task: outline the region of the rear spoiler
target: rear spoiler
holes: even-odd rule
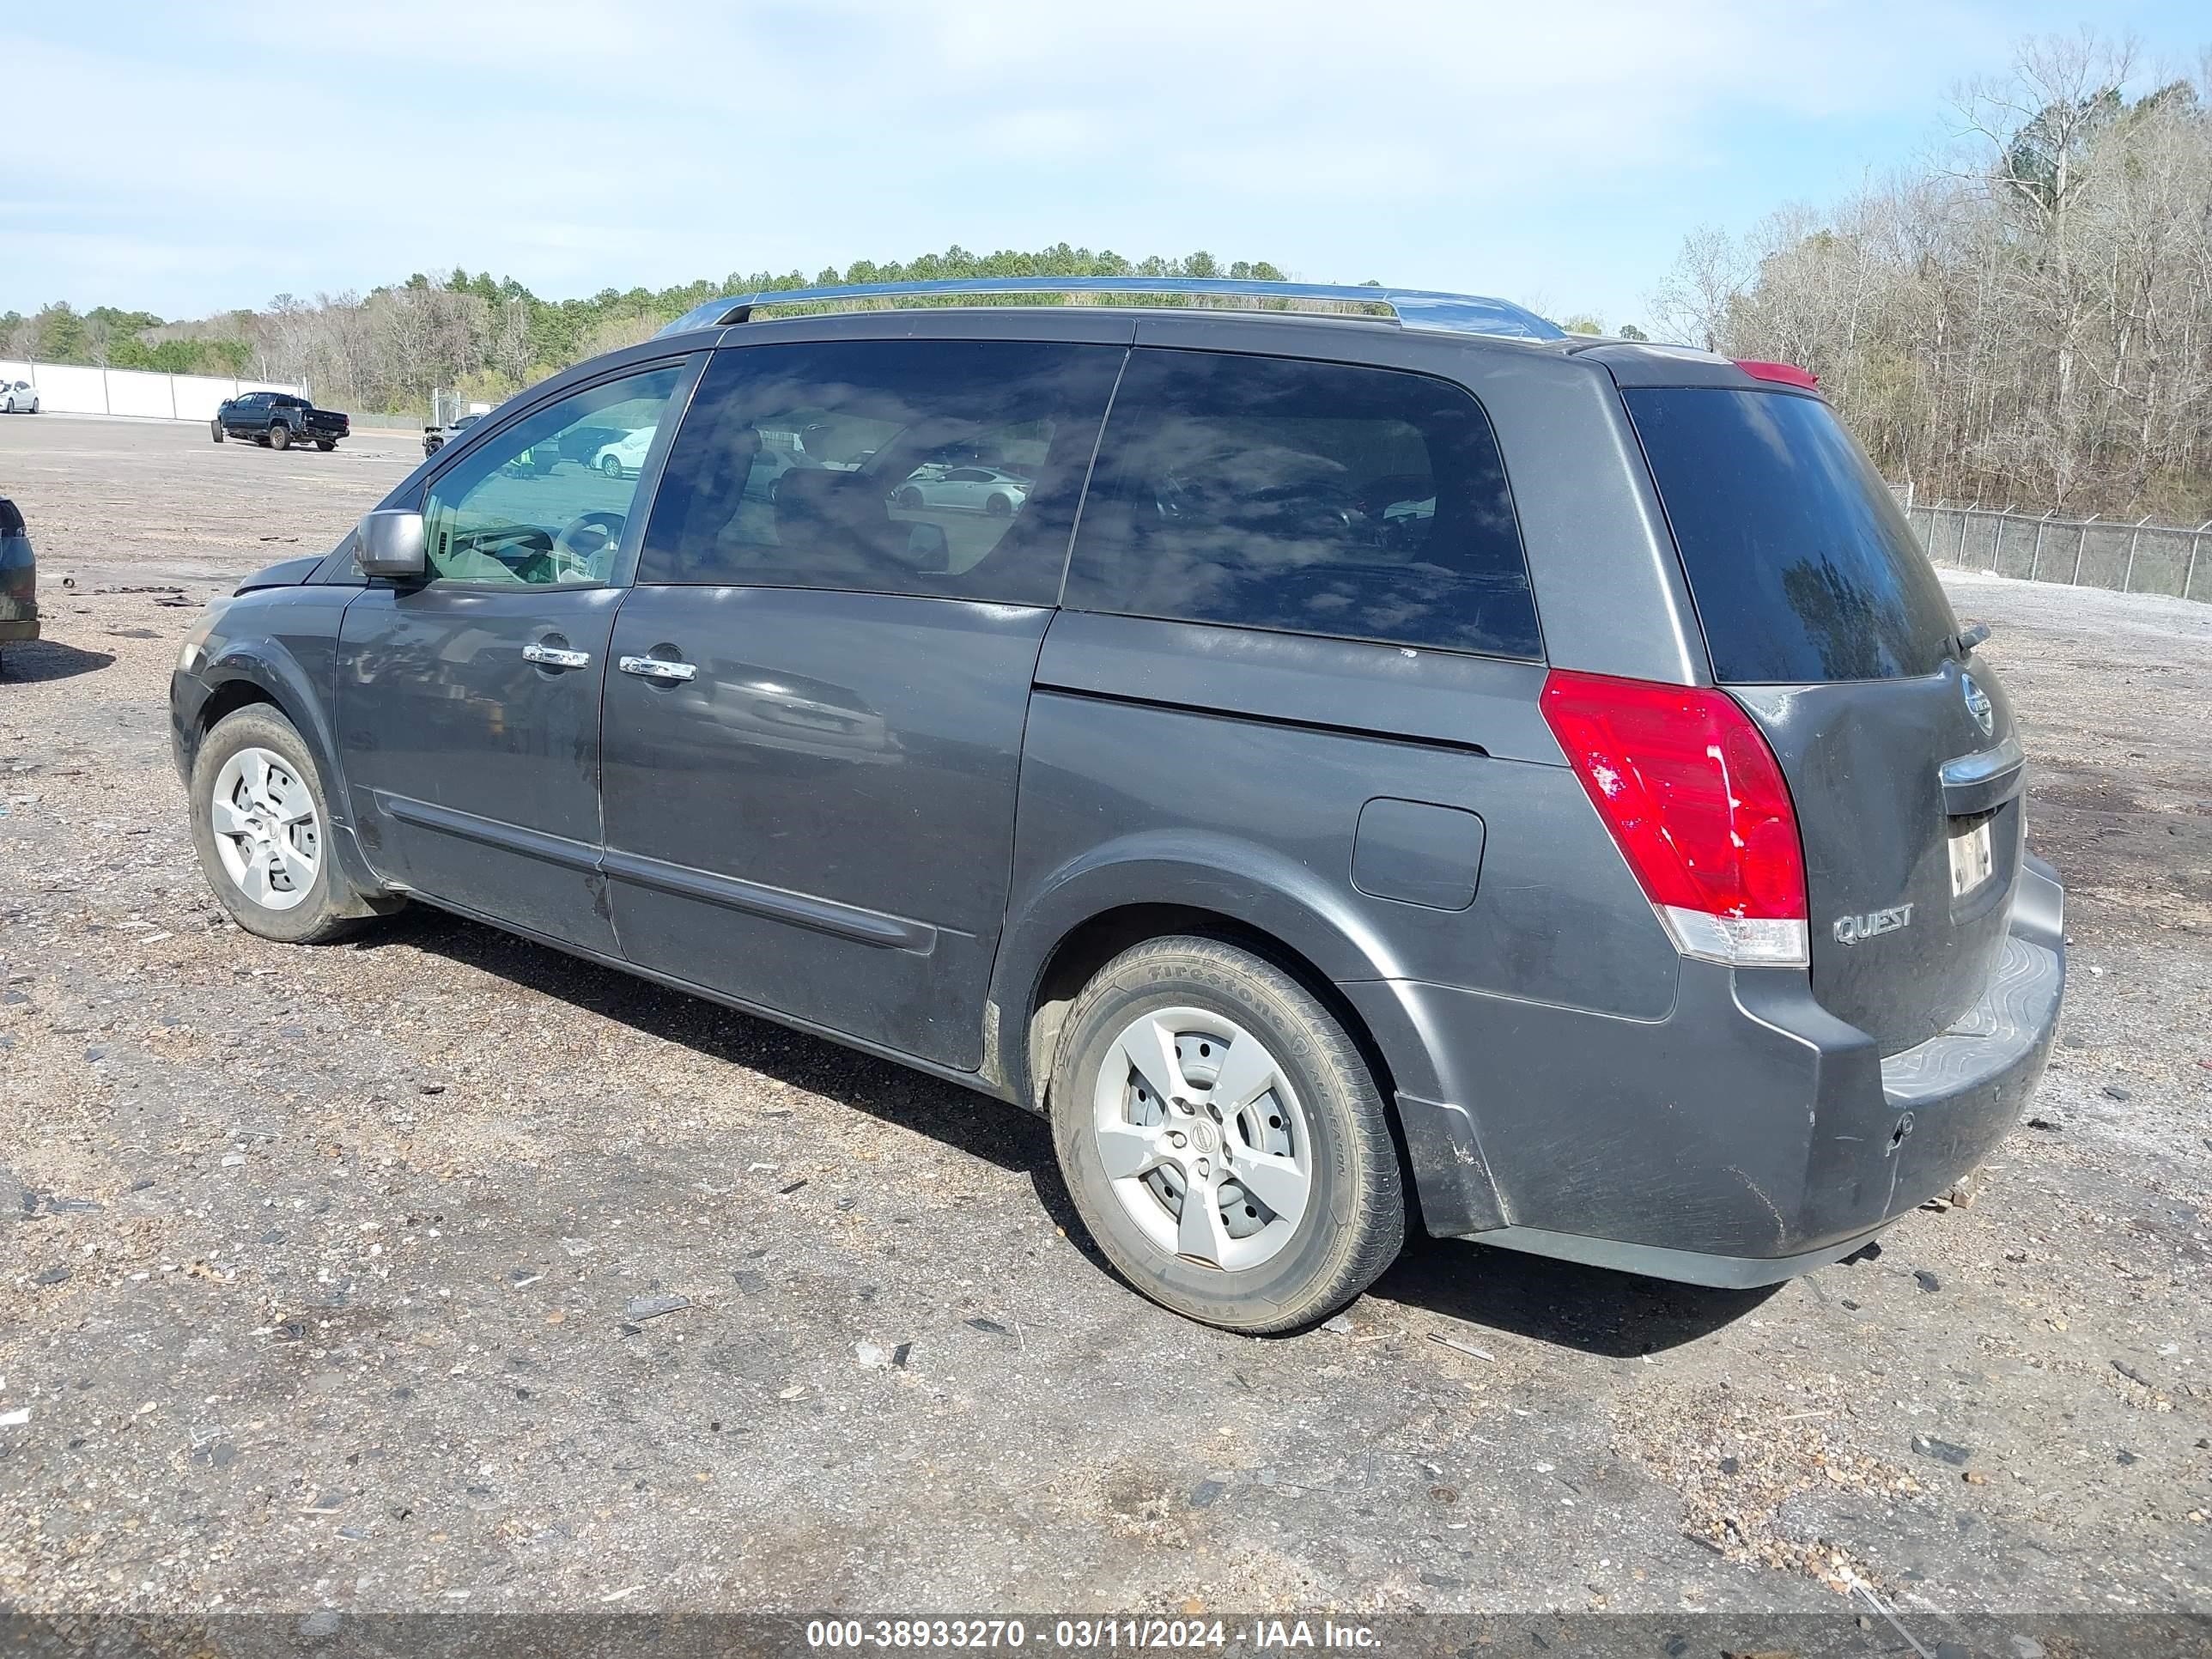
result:
[[[1761,360],[1735,360],[1691,347],[1602,339],[1570,350],[1573,356],[1602,362],[1620,387],[1666,387],[1710,386],[1737,390],[1778,390],[1819,398],[1817,375],[1796,365]]]

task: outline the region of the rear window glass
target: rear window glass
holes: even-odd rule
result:
[[[1141,349],[1133,353],[1115,395],[1073,556],[1065,603],[1073,608],[1536,658],[1541,648],[1525,564],[1497,445],[1481,406],[1461,387],[1405,372],[1226,353]]]
[[[1923,676],[1940,668],[1957,624],[1933,569],[1887,486],[1824,403],[1797,395],[1714,388],[1628,389],[1624,393],[1680,550],[1718,679],[1738,684],[1869,680]]]

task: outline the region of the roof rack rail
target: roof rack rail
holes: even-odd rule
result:
[[[1132,276],[1024,276],[963,278],[762,291],[709,300],[659,331],[665,336],[708,326],[744,324],[759,307],[860,304],[871,301],[961,295],[1171,295],[1319,301],[1386,307],[1402,327],[1538,340],[1564,338],[1562,329],[1522,307],[1499,299],[1414,289],[1244,280]]]

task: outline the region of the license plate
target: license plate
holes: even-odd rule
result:
[[[1969,829],[1954,833],[1948,837],[1952,895],[1954,899],[1974,890],[1994,873],[1990,821],[1984,817]]]

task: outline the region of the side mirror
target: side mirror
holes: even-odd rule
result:
[[[379,509],[362,515],[356,530],[356,561],[365,575],[402,579],[422,576],[427,573],[424,522],[419,512]]]

